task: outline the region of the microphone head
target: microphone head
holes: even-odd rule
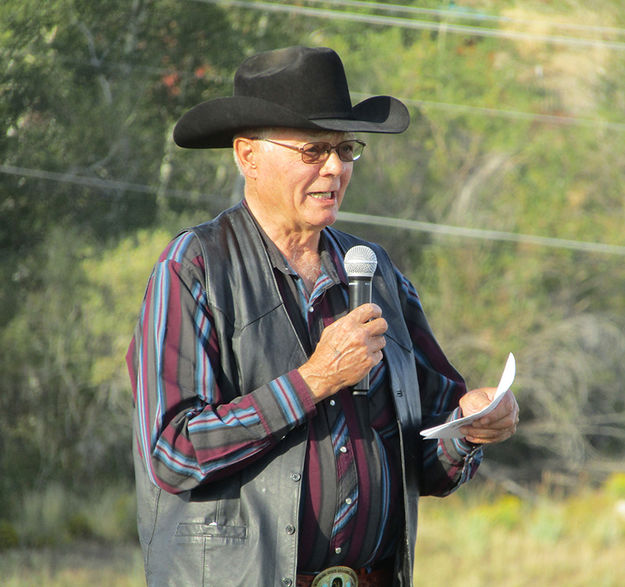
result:
[[[344,264],[346,272],[349,278],[372,278],[375,272],[377,265],[377,257],[372,249],[363,245],[358,245],[351,248],[345,253]]]

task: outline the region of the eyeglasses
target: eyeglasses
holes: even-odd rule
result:
[[[258,137],[251,137],[251,140],[261,140],[299,152],[304,163],[313,164],[324,163],[329,157],[333,150],[336,152],[340,160],[344,162],[352,162],[360,158],[367,143],[356,139],[343,141],[335,145],[325,142],[311,142],[299,147],[275,141],[270,139]]]

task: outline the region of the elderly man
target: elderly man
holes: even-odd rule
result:
[[[409,115],[402,102],[387,96],[373,97],[352,107],[342,62],[334,51],[324,48],[292,47],[252,56],[236,71],[233,96],[201,103],[182,117],[173,132],[177,145],[188,148],[232,148],[245,182],[244,200],[213,220],[181,233],[163,252],[152,272],[128,358],[135,402],[135,456],[140,534],[148,585],[276,586],[307,585],[411,586],[419,494],[445,495],[473,476],[480,461],[482,444],[504,440],[515,432],[519,410],[511,393],[487,416],[464,428],[462,439],[424,440],[418,434],[425,424],[435,424],[477,412],[493,398],[493,388],[469,391],[443,354],[430,331],[415,290],[379,246],[366,243],[378,256],[371,301],[349,311],[349,288],[343,262],[346,250],[365,241],[332,228],[355,166],[366,145],[355,132],[401,133],[408,127]],[[367,393],[354,395],[352,387],[369,373]]]

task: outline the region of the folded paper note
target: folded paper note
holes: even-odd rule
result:
[[[492,401],[487,406],[477,413],[421,431],[421,435],[426,439],[445,438],[460,438],[464,436],[459,429],[475,420],[481,418],[495,409],[505,394],[510,388],[515,378],[516,364],[514,356],[510,352],[503,372]]]

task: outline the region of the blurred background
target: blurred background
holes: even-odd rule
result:
[[[440,344],[471,386],[496,385],[509,351],[517,358],[516,395],[521,408],[521,425],[514,439],[489,449],[476,481],[445,500],[423,499],[415,585],[624,585],[625,550],[625,262],[625,14],[621,0],[482,0],[398,2],[341,1],[79,0],[4,0],[0,7],[0,576],[8,585],[144,585],[136,539],[131,447],[132,398],[124,360],[151,266],[164,246],[182,228],[209,219],[240,198],[241,188],[230,150],[196,151],[177,149],[170,136],[178,116],[200,101],[231,94],[234,69],[251,53],[294,44],[332,47],[342,56],[354,102],[375,94],[392,94],[408,104],[414,122],[403,136],[367,135],[367,150],[357,166],[337,227],[383,244],[416,286]]]

